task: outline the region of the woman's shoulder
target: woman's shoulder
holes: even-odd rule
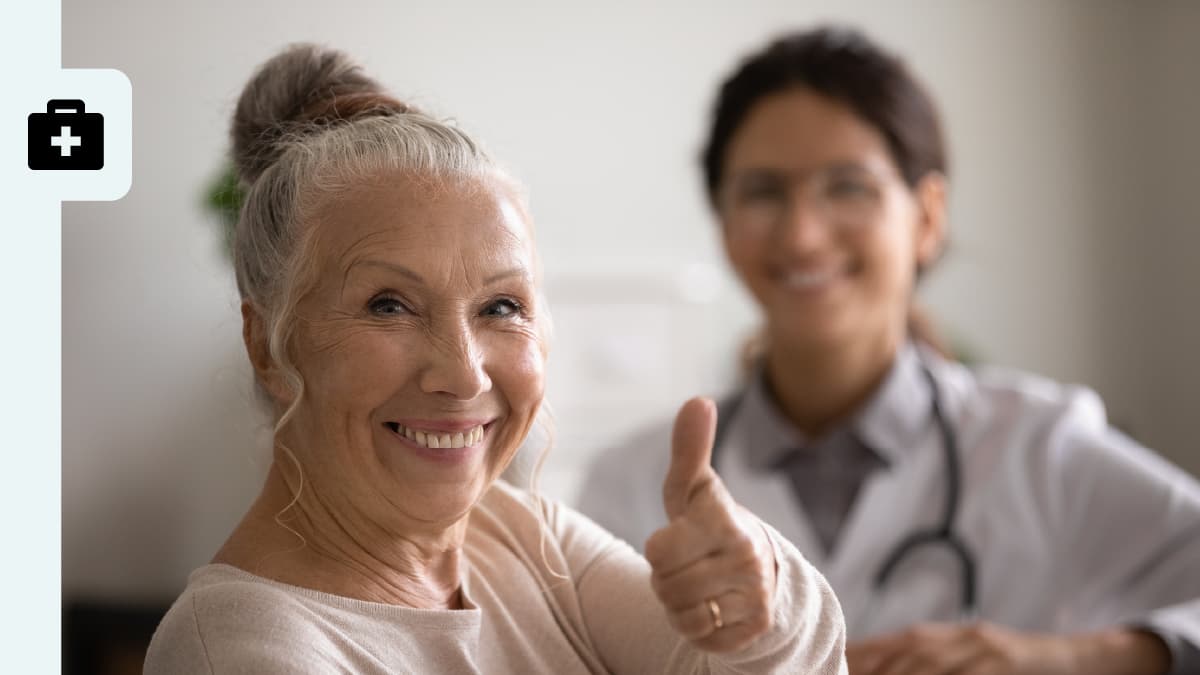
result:
[[[252,575],[226,565],[208,565],[193,572],[186,588],[167,613],[156,630],[147,655],[146,673],[169,673],[215,672],[217,661],[228,661],[273,668],[259,672],[276,672],[274,665],[290,662],[289,654],[295,654],[297,649],[307,652],[317,649],[322,637],[300,598],[278,585],[254,579]]]
[[[502,480],[497,480],[480,501],[472,515],[471,525],[474,531],[502,529],[515,533],[522,539],[540,545],[543,532],[558,541],[581,532],[603,539],[604,530],[576,510],[554,499],[525,490]]]
[[[942,362],[937,369],[940,383],[951,392],[947,405],[965,423],[978,423],[990,427],[1000,426],[1040,433],[1063,425],[1092,434],[1109,433],[1109,423],[1105,406],[1100,396],[1091,388],[1080,384],[1065,383],[1023,370],[998,365],[978,365],[970,367],[954,362]]]
[[[1011,368],[992,366],[966,367],[960,364],[947,364],[938,379],[952,394],[947,406],[958,433],[963,437],[962,446],[982,466],[1003,463],[1030,475],[1040,475],[1052,484],[1100,474],[1111,477],[1151,471],[1158,482],[1178,473],[1177,469],[1110,422],[1104,403],[1098,393],[1086,386],[1059,382],[1050,378]]]
[[[168,614],[177,613],[181,622],[196,624],[202,636],[217,636],[222,633],[245,636],[261,633],[275,634],[281,632],[288,634],[307,631],[316,625],[312,620],[315,604],[322,604],[314,597],[305,597],[306,590],[271,581],[229,565],[210,564],[193,572],[185,589]],[[312,596],[321,595],[313,591]]]
[[[496,558],[496,545],[516,554],[516,559],[521,560],[540,574],[547,569],[565,571],[568,576],[577,576],[598,559],[615,552],[627,553],[628,546],[592,520],[578,511],[553,499],[536,495],[502,481],[497,481],[480,501],[472,515],[467,545],[478,552]]]
[[[296,602],[285,590],[262,580],[258,580],[252,575],[229,565],[221,564],[210,564],[193,571],[183,592],[176,600],[167,616],[189,613],[194,616],[206,618],[213,615],[220,615],[248,604],[259,606],[287,606]]]

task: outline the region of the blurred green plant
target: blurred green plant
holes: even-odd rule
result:
[[[222,231],[223,250],[227,259],[232,260],[234,238],[237,221],[245,195],[239,186],[235,170],[231,163],[225,163],[217,175],[209,183],[205,192],[204,206],[207,211],[214,214]]]

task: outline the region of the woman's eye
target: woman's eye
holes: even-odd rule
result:
[[[761,185],[753,185],[744,187],[740,192],[740,200],[744,202],[757,202],[778,200],[783,198],[783,191],[779,186],[767,184]]]
[[[385,316],[403,314],[408,312],[407,308],[397,299],[388,297],[382,297],[372,300],[369,304],[369,309],[372,314]]]
[[[500,299],[487,306],[483,312],[484,316],[505,318],[519,314],[522,309],[521,305],[514,301],[509,299]]]
[[[851,198],[864,197],[873,195],[875,191],[873,186],[862,180],[848,179],[841,179],[831,182],[828,189],[831,197],[838,198]]]

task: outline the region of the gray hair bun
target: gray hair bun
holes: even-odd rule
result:
[[[243,90],[235,110],[231,132],[233,149],[232,156],[242,186],[249,186],[278,159],[286,147],[288,139],[303,134],[316,133],[337,123],[361,118],[418,112],[414,108],[390,96],[381,85],[363,73],[359,65],[343,52],[309,43],[299,43],[290,46],[260,66]]]

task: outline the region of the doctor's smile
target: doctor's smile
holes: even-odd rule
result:
[[[820,296],[825,293],[836,291],[841,285],[850,282],[855,273],[850,265],[824,265],[817,268],[776,265],[768,268],[770,277],[775,283],[778,289],[792,296],[803,298]]]

